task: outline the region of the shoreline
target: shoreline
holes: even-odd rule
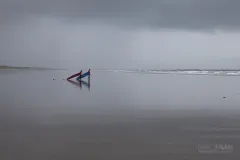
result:
[[[7,66],[0,66],[0,70],[14,70],[18,69],[23,70],[68,70],[66,69],[62,69],[52,68],[48,68],[34,67],[21,67]]]
[[[0,66],[0,69],[30,69],[30,67],[20,67],[6,66]]]

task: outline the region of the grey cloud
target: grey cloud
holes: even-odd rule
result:
[[[199,29],[204,30],[213,29],[238,29],[240,26],[240,0],[1,0],[0,5],[0,18],[1,22],[9,22],[29,16],[51,17],[56,17],[63,20],[81,21],[85,20],[100,21],[124,27],[163,29],[181,29],[192,30]]]
[[[33,66],[56,67],[67,68],[71,67],[76,68],[88,67],[97,68],[188,68],[239,68],[239,62],[240,58],[239,53],[240,47],[238,43],[240,33],[229,33],[229,31],[234,31],[239,29],[240,25],[239,15],[240,11],[240,0],[0,0],[0,65]],[[215,34],[211,34],[205,31],[209,31]]]

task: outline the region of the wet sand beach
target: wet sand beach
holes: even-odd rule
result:
[[[90,81],[86,79],[80,84],[75,81],[69,82],[64,79],[77,71],[65,70],[41,70],[0,70],[0,160],[9,160],[21,159],[28,160],[34,160],[97,159],[131,160],[160,159],[207,159],[211,160],[232,159],[240,159],[240,111],[239,107],[240,101],[240,77],[222,76],[197,76],[193,75],[145,74],[93,71]]]

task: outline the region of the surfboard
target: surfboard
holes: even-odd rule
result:
[[[81,75],[82,73],[82,71],[69,77],[66,79],[68,80]]]
[[[87,72],[83,74],[82,73],[81,78],[83,78],[89,75],[91,73]]]
[[[77,76],[77,81],[80,81],[81,78],[85,78],[85,77],[90,75],[90,72],[89,71],[85,73],[78,77]]]

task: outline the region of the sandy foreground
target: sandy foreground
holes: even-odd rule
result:
[[[150,159],[214,159],[239,159],[240,135],[240,123],[239,114],[233,113],[222,113],[194,111],[136,111],[124,112],[123,111],[116,113],[61,114],[51,115],[35,114],[36,116],[26,113],[1,115],[2,119],[0,123],[0,136],[1,140],[0,151],[0,160],[13,160],[17,159],[32,160],[38,160],[45,159],[54,160],[77,159],[125,159],[129,160]]]

